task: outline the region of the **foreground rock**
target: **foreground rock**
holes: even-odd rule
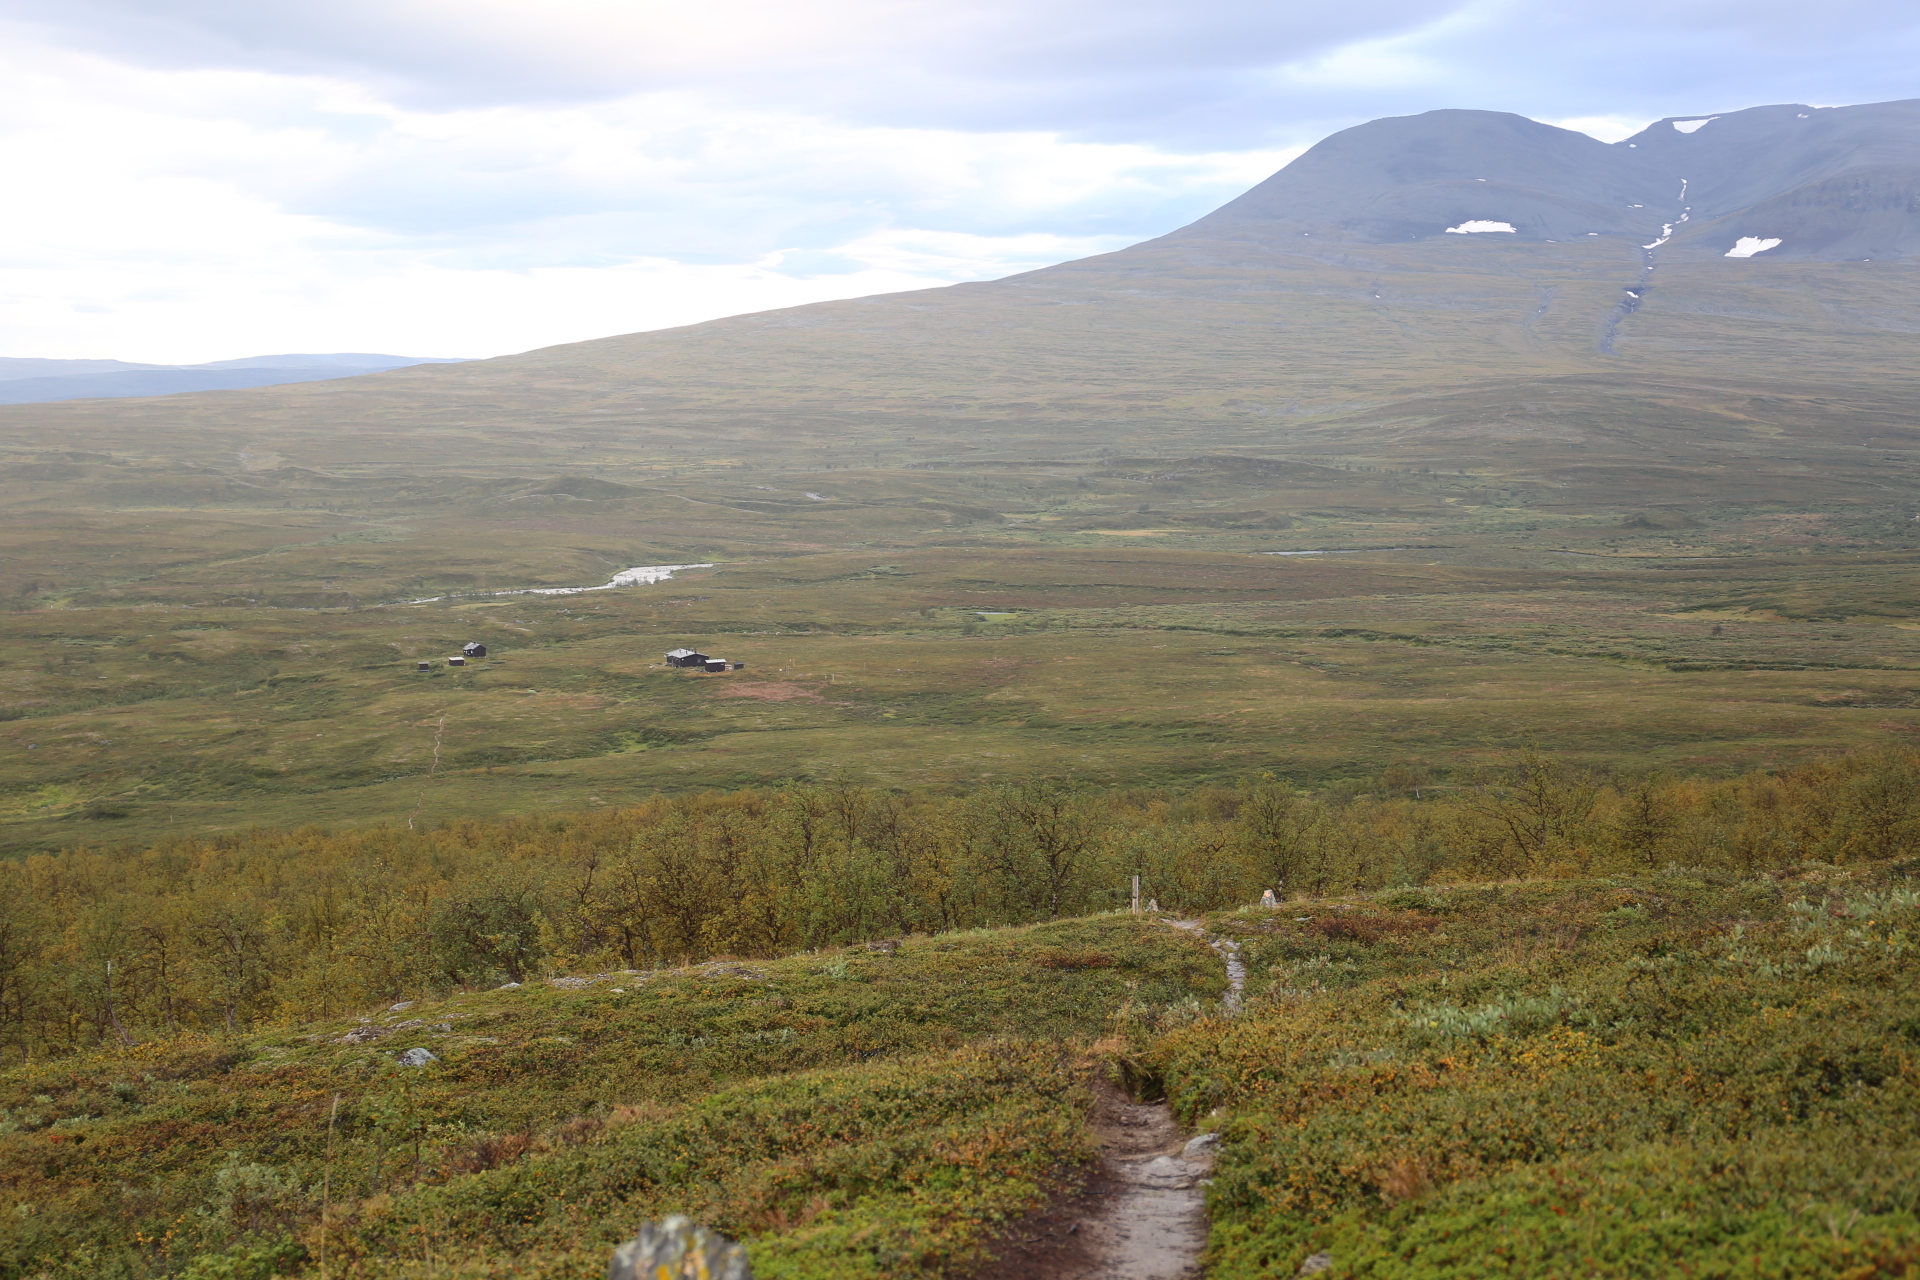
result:
[[[607,1280],[752,1280],[745,1248],[679,1214],[642,1225],[637,1236],[615,1251],[608,1268]]]

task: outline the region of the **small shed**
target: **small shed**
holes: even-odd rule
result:
[[[729,668],[729,663],[723,658],[707,658],[702,665],[707,672],[726,672]]]
[[[449,667],[463,667],[467,661],[464,656],[450,656],[447,660]]]
[[[708,660],[707,656],[697,651],[685,648],[679,648],[666,653],[666,663],[671,667],[704,667]]]
[[[482,659],[487,657],[487,649],[484,644],[476,642],[468,642],[461,647],[463,656],[470,659]]]
[[[429,672],[432,668],[432,663],[428,661],[421,661],[417,663],[417,671],[422,672]]]

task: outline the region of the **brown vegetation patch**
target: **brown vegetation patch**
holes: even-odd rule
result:
[[[1440,918],[1416,914],[1403,916],[1346,916],[1317,918],[1307,926],[1310,931],[1328,939],[1352,940],[1370,944],[1390,936],[1432,931],[1443,923]]]

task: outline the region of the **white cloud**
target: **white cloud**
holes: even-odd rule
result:
[[[227,71],[132,70],[95,56],[39,50],[0,66],[18,93],[0,108],[0,166],[30,199],[0,204],[0,352],[187,362],[261,351],[391,350],[406,354],[483,355],[813,301],[987,278],[1116,247],[1186,221],[1263,177],[1284,158],[1275,151],[1182,155],[1145,146],[1067,141],[1049,133],[870,128],[777,113],[713,110],[682,95],[652,94],[599,103],[426,110],[399,108],[355,85],[323,77]]]

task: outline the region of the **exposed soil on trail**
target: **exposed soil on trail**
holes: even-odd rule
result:
[[[1092,1125],[1101,1147],[1100,1168],[1079,1194],[1056,1201],[1004,1233],[994,1248],[998,1260],[975,1274],[974,1280],[1190,1280],[1201,1275],[1198,1259],[1207,1237],[1203,1184],[1213,1166],[1210,1147],[1183,1156],[1185,1140],[1164,1104],[1132,1103],[1114,1086],[1102,1086]]]
[[[1058,1199],[1004,1231],[993,1247],[996,1261],[976,1273],[971,1280],[1197,1280],[1209,1228],[1204,1208],[1205,1186],[1213,1168],[1212,1136],[1185,1139],[1165,1103],[1136,1103],[1111,1083],[1101,1082],[1091,1126],[1101,1149],[1099,1168],[1078,1193]],[[1200,921],[1163,918],[1163,923],[1201,936],[1224,960],[1228,980],[1221,1007],[1228,1016],[1239,1012],[1247,972],[1238,945],[1230,939],[1207,936]]]

